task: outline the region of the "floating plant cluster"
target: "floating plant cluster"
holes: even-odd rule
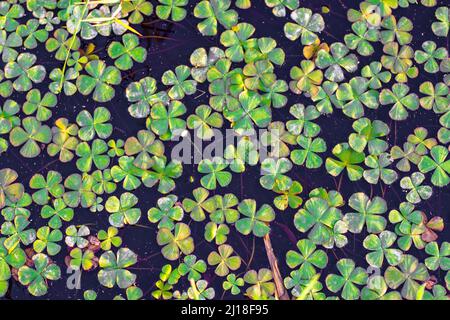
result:
[[[1,0],[0,9],[0,297],[14,298],[16,289],[34,297],[51,296],[52,287],[67,280],[70,274],[89,275],[95,281],[81,282],[81,299],[104,299],[112,291],[114,299],[218,299],[222,298],[271,299],[367,299],[446,299],[450,285],[450,246],[444,225],[447,212],[431,212],[427,204],[438,192],[448,203],[450,122],[449,8],[437,0],[380,0],[352,1],[343,20],[351,32],[338,39],[326,36],[333,26],[325,23],[340,0],[318,9],[305,0],[265,0],[262,8],[283,22],[282,39],[267,36],[262,25],[247,23],[246,18],[254,9],[257,0],[77,0]],[[159,80],[151,71],[135,79],[129,73],[156,62],[149,57],[141,25],[150,19],[178,25],[187,20],[212,44],[192,51],[181,65],[168,65]],[[225,145],[223,154],[187,164],[171,155],[173,144],[192,132],[196,139],[207,142],[229,129],[238,137],[236,144]],[[423,31],[427,40],[413,43],[414,25],[408,11],[418,7],[431,12],[434,18]],[[3,164],[14,155],[23,163],[45,158],[49,165],[24,180],[21,172]],[[129,121],[138,123],[141,129],[126,137],[115,132],[113,108],[128,109]],[[336,142],[320,122],[338,117],[347,138]],[[309,188],[302,183],[302,175],[320,173],[337,186]],[[275,225],[282,226],[294,243],[285,241],[286,253],[276,250]],[[241,184],[240,176],[251,171],[255,181],[253,188],[240,195],[232,187]],[[147,251],[140,250],[141,242],[125,241],[135,228],[146,228]],[[75,109],[75,115],[55,116],[61,102],[86,105]],[[417,113],[428,120],[397,136],[397,126],[406,126]],[[298,49],[298,63],[289,66],[283,42]],[[358,236],[359,248],[337,258],[334,252],[354,246]],[[253,241],[252,253],[247,260],[241,241]],[[391,202],[385,194],[397,190],[401,200]],[[249,137],[263,128],[260,142]],[[128,105],[116,105],[117,97],[124,97]],[[183,172],[194,167],[191,178]],[[261,146],[269,150],[262,158]],[[160,257],[154,265],[150,256]],[[280,223],[281,216],[291,224]]]

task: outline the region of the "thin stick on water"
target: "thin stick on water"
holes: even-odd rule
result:
[[[291,300],[284,286],[283,281],[278,265],[277,259],[275,256],[271,242],[269,234],[268,234],[263,237],[267,255],[271,268],[276,288],[276,294],[279,300]]]

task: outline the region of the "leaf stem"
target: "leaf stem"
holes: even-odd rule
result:
[[[72,48],[74,44],[78,33],[81,27],[81,23],[83,22],[83,19],[79,19],[77,26],[73,35],[72,36],[70,45],[67,52],[62,70],[62,75],[59,86],[59,89],[62,90],[63,84],[65,77],[65,73],[67,66],[68,60],[71,53]],[[88,7],[90,0],[87,0],[85,3],[82,14],[82,18],[84,16]]]

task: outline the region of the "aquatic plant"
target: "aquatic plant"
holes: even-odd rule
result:
[[[109,298],[117,300],[161,299],[200,300],[223,298],[320,300],[331,299],[357,300],[448,299],[450,259],[445,202],[450,179],[449,143],[450,139],[450,61],[448,56],[449,8],[442,0],[367,0],[345,5],[341,1],[321,7],[315,2],[292,0],[150,0],[0,1],[0,164],[0,297],[17,298],[39,297],[64,298],[59,287],[74,272],[90,278],[74,296],[87,300]],[[424,30],[418,30],[417,9],[432,20],[419,21]]]

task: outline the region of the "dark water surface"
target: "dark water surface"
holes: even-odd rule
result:
[[[74,122],[77,114],[85,107],[91,111],[98,106],[106,106],[111,112],[114,129],[112,139],[126,139],[145,127],[144,121],[132,118],[127,110],[129,104],[123,92],[129,83],[149,75],[159,80],[163,72],[182,64],[188,65],[191,52],[200,47],[220,46],[219,37],[202,37],[196,29],[197,19],[191,15],[196,1],[189,1],[188,17],[180,23],[163,22],[149,16],[138,29],[146,36],[164,36],[170,39],[160,40],[150,38],[141,40],[141,45],[148,49],[147,61],[143,64],[135,64],[132,72],[122,72],[123,80],[120,86],[116,87],[116,98],[109,103],[101,104],[79,94],[69,97],[62,94],[58,97],[58,107],[53,110],[52,121],[63,116]],[[129,270],[137,274],[137,284],[148,298],[159,275],[161,267],[168,262],[162,256],[156,241],[157,228],[146,219],[147,210],[156,205],[156,200],[162,196],[154,190],[141,187],[134,192],[139,199],[138,206],[142,209],[141,226],[127,226],[119,231],[125,245],[138,254],[140,261]],[[291,67],[299,64],[303,57],[300,41],[292,42],[284,37],[283,27],[287,19],[275,17],[262,0],[254,0],[251,10],[238,10],[240,21],[252,23],[256,28],[255,37],[273,37],[286,54],[285,65],[275,68],[278,78],[288,81]],[[18,172],[22,183],[26,185],[34,173],[44,174],[49,170],[59,171],[64,177],[77,172],[74,162],[63,164],[50,157],[44,152],[37,158],[29,160],[20,156],[18,148],[11,147],[0,159],[0,168],[12,168]],[[412,113],[406,121],[395,123],[388,116],[389,107],[381,107],[376,110],[365,109],[367,118],[384,120],[392,128],[388,140],[390,145],[403,145],[407,137],[418,126],[426,127],[434,138],[439,127],[438,116],[422,109]],[[315,12],[320,12],[322,6],[327,5],[332,11],[323,15],[326,23],[325,31],[320,36],[322,42],[332,43],[343,40],[344,35],[350,32],[350,24],[345,17],[348,8],[356,8],[360,1],[344,0],[301,0],[301,6],[310,8]],[[295,210],[289,209],[284,212],[277,211],[276,221],[272,225],[271,239],[284,278],[292,271],[284,263],[286,251],[297,248],[289,237],[290,231],[298,240],[306,235],[297,231],[293,224]],[[414,24],[412,48],[418,49],[425,40],[434,40],[439,46],[448,46],[444,39],[433,35],[431,28],[436,8],[413,5],[407,9],[398,9],[394,13],[398,20],[402,15],[408,17]],[[259,184],[259,169],[251,168],[241,175],[234,174],[230,187],[214,190],[219,193],[234,192],[240,199],[255,198],[259,206],[264,203],[272,204],[274,193],[263,189]],[[122,290],[102,288],[97,279],[97,270],[82,275],[81,290],[68,290],[64,274],[62,280],[51,282],[46,299],[80,299],[84,290],[94,289],[100,299],[112,298]],[[370,185],[363,180],[352,183],[344,176],[340,191],[346,201],[353,193],[362,191],[369,195],[385,197],[389,210],[398,207],[406,195],[399,186],[399,179],[391,186]],[[332,147],[337,143],[345,142],[352,131],[352,121],[337,110],[331,116],[319,118],[318,123],[322,129],[320,136],[326,141],[328,150],[323,159],[330,155]],[[253,259],[249,268],[256,269],[269,266],[263,242],[250,236],[242,236],[231,228],[229,242],[246,263],[254,253]],[[308,192],[317,187],[337,189],[338,181],[328,174],[324,167],[312,171],[296,165],[289,175],[294,179],[300,181],[304,188],[302,195],[305,202]],[[329,258],[328,268],[322,274],[336,272],[335,264],[337,260],[346,257],[355,260],[358,266],[366,268],[365,253],[362,243],[366,233],[355,235],[348,233],[349,243],[344,249],[326,250]],[[421,203],[418,208],[425,211],[428,217],[439,215],[448,223],[449,188],[435,188],[433,196],[427,201]],[[176,189],[172,192],[180,199],[190,197],[193,189],[200,186],[200,178],[195,165],[184,165],[182,177],[176,180]],[[76,209],[74,219],[71,224],[87,224],[93,233],[108,226],[108,212],[92,213],[86,209]],[[194,254],[206,261],[207,256],[216,246],[205,241],[203,235],[205,222],[199,223],[192,222],[190,226],[195,240],[196,247]],[[295,103],[311,104],[307,98],[288,93],[289,101],[287,107],[273,110],[274,120],[288,121],[289,106]],[[44,65],[48,71],[61,64],[41,47],[37,50],[38,64]],[[408,82],[412,92],[418,92],[419,84],[428,80],[434,83],[441,81],[441,74],[434,76],[422,71],[419,77]],[[109,43],[117,38],[97,37],[94,41],[101,59],[112,65],[105,49]],[[209,268],[204,277],[216,290],[216,299],[222,296],[222,279],[216,278],[213,268]],[[188,110],[187,115],[194,112],[195,108],[209,99],[207,91],[202,97],[195,95],[184,100]],[[13,283],[8,299],[26,299],[31,297],[24,286]],[[382,56],[382,47],[378,42],[375,46],[376,53],[369,58],[358,56],[361,67]],[[32,207],[32,227],[37,228],[45,223],[40,217],[38,207]],[[68,254],[63,250],[55,259],[65,274],[64,257]],[[15,94],[11,97],[19,103],[25,102],[25,95]],[[450,240],[447,229],[440,234],[439,241]],[[411,252],[422,261],[426,256],[425,251]],[[38,87],[43,91],[49,83],[45,82]],[[441,0],[440,5],[449,4],[448,1]],[[442,279],[443,275],[436,271],[436,276]],[[116,195],[124,191],[119,187]],[[166,155],[170,144],[166,143]],[[350,209],[344,206],[343,213]],[[195,182],[189,182],[192,175]]]

